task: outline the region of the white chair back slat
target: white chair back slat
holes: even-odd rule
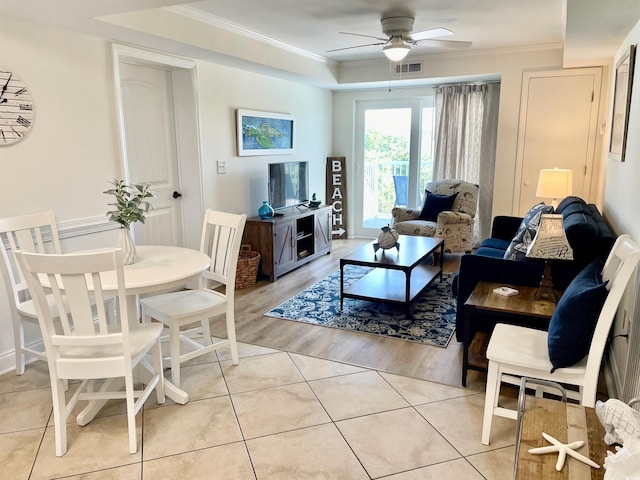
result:
[[[242,239],[242,233],[244,229],[244,221],[239,228],[237,215],[216,211],[208,209],[205,213],[200,250],[210,256],[211,260],[210,268],[203,276],[208,279],[226,285],[235,284],[238,256],[231,252],[237,252]]]
[[[26,251],[37,253],[46,253],[41,251],[42,245],[42,236],[39,232],[39,228],[36,227],[31,229],[18,231],[14,232],[15,237],[17,246],[13,246]],[[40,243],[37,242],[38,238]]]
[[[16,264],[13,252],[20,250],[35,253],[49,253],[60,254],[61,250],[53,211],[47,211],[34,214],[0,219],[0,248],[4,262],[3,273],[8,295],[18,304],[30,299],[24,278]]]
[[[105,300],[100,274],[98,273],[92,273],[92,283],[94,287],[93,292],[95,303],[98,305],[105,305]],[[99,332],[101,335],[105,335],[109,334],[109,317],[106,312],[105,308],[96,308],[97,320],[97,324],[99,328]]]
[[[215,233],[214,235],[216,242],[213,249],[209,254],[211,258],[211,266],[210,271],[215,275],[217,275],[224,279],[228,278],[229,271],[230,249],[232,245],[233,237],[233,230],[218,225],[216,226],[210,226]]]
[[[64,291],[66,303],[68,307],[68,316],[73,325],[73,334],[76,336],[91,336],[96,334],[96,325],[94,325],[93,316],[91,295],[87,287],[87,281],[84,274],[65,274],[54,277],[60,280],[60,286]],[[63,299],[56,298],[56,302],[59,309],[65,305],[59,303]]]
[[[23,253],[15,254],[25,271],[33,272],[26,278],[30,289],[34,295],[34,301],[39,318],[44,320],[43,330],[54,334],[45,336],[45,341],[51,341],[52,346],[72,346],[103,345],[122,343],[128,344],[128,324],[126,310],[126,294],[124,288],[124,280],[122,254],[121,250],[117,250],[93,254],[47,255]],[[120,322],[116,325],[109,325],[105,295],[99,273],[114,270],[114,264],[121,283],[118,293],[120,304]],[[60,318],[63,330],[61,335],[56,335],[53,325],[53,311],[54,305],[58,312],[65,312]],[[46,299],[47,290],[52,291],[55,301],[50,307]]]

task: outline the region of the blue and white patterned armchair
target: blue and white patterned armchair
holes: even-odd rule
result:
[[[439,212],[436,222],[425,220],[419,218],[422,206],[417,209],[411,209],[404,207],[396,207],[392,209],[393,227],[399,234],[442,238],[444,242],[444,250],[449,253],[462,252],[470,252],[472,248],[474,220],[477,208],[479,186],[471,183],[452,179],[431,182],[426,185],[426,190],[436,195],[451,195],[458,193],[450,211]]]

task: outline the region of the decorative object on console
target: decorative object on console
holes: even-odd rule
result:
[[[380,248],[384,250],[394,248],[394,247],[399,251],[400,245],[398,242],[399,235],[397,231],[393,229],[388,225],[381,228],[382,232],[379,234],[377,243],[373,243],[374,253]]]
[[[526,256],[530,258],[539,258],[545,260],[545,268],[540,285],[535,295],[535,299],[554,300],[557,302],[558,298],[555,293],[551,276],[551,260],[573,260],[573,251],[568,242],[564,229],[563,222],[563,218],[561,214],[542,214],[541,221],[537,233],[533,241],[529,246],[527,250]]]
[[[568,169],[563,169],[556,168],[552,169],[544,169],[540,170],[539,178],[536,191],[536,196],[540,198],[552,198],[552,205],[554,209],[558,206],[558,200],[566,197],[572,194],[572,170]]]
[[[321,201],[317,200],[316,193],[314,193],[313,192],[311,201],[309,202],[309,206],[312,208],[317,208],[321,203]]]
[[[117,247],[122,249],[124,258],[124,264],[129,265],[134,263],[136,254],[135,244],[131,235],[130,228],[131,224],[136,222],[145,223],[145,216],[152,207],[148,199],[154,196],[149,184],[136,184],[128,185],[122,180],[113,180],[111,184],[115,187],[103,192],[104,194],[111,195],[115,197],[116,202],[108,204],[116,209],[107,212],[110,221],[120,224],[121,229],[117,243]]]
[[[273,217],[274,215],[274,210],[271,206],[268,201],[263,201],[262,205],[259,207],[258,212],[259,217],[263,219],[268,219]]]

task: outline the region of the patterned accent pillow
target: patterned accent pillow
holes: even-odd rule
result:
[[[553,213],[553,206],[548,206],[541,202],[530,209],[523,219],[514,238],[511,242],[506,251],[503,258],[510,260],[524,260],[526,257],[526,252],[529,246],[532,242],[538,230],[542,214],[548,214]]]

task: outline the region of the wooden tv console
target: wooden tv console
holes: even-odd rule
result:
[[[262,219],[258,216],[247,219],[242,244],[250,245],[252,250],[257,251],[261,254],[260,274],[268,276],[272,282],[282,275],[322,255],[331,253],[331,241],[332,237],[331,224],[331,206],[322,206],[317,208],[299,207],[293,207],[277,211],[278,215],[268,219]]]

